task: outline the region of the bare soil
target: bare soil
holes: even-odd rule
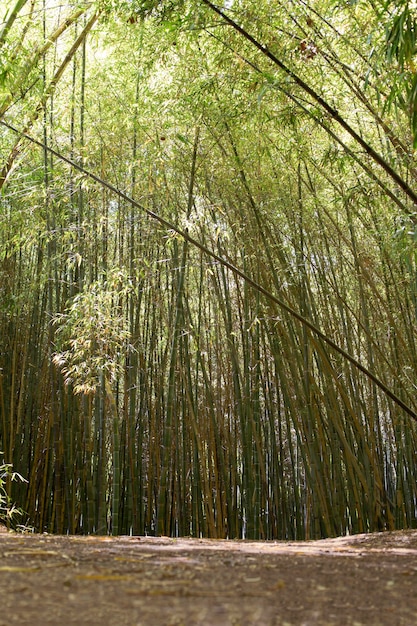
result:
[[[135,537],[85,537],[0,533],[0,626],[52,624],[56,625],[145,626],[233,626],[308,626],[312,625],[329,626],[417,626],[417,531],[402,531],[307,542],[261,542]]]

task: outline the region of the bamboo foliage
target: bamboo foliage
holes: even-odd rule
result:
[[[350,8],[338,18],[321,3],[291,3],[272,13],[249,2],[222,31],[209,20],[211,5],[180,17],[160,4],[148,20],[91,6],[79,6],[63,20],[27,21],[21,10],[30,5],[31,16],[42,5],[36,2],[10,4],[0,35],[10,66],[2,120],[30,131],[38,143],[29,147],[24,136],[14,137],[4,124],[0,144],[4,173],[0,201],[0,450],[29,483],[12,483],[13,499],[28,512],[30,523],[38,530],[75,533],[155,534],[262,539],[302,539],[416,526],[416,426],[410,416],[415,413],[416,321],[414,170],[408,156],[412,138],[404,134],[392,110],[384,109],[368,72],[378,70],[367,57],[359,26],[351,37],[341,37],[338,30],[354,23]],[[25,67],[14,46],[18,41],[33,47],[38,32],[33,65]],[[271,36],[269,20],[280,29],[280,41],[257,45]],[[345,94],[354,95],[358,116],[350,116]],[[286,81],[271,75],[270,61],[288,76]]]

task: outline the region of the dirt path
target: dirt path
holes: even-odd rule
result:
[[[60,624],[103,626],[212,626],[311,626],[362,626],[417,626],[417,531],[358,535],[348,538],[301,543],[273,542],[252,542],[132,537],[104,538],[0,533],[0,626]]]

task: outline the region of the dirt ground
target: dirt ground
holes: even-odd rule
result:
[[[0,626],[31,625],[154,626],[271,626],[346,626],[417,626],[417,531],[375,534],[308,542],[256,542],[138,537],[85,537],[0,533]]]

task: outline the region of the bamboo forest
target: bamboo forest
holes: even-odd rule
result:
[[[37,532],[218,538],[299,540],[417,527],[417,3],[406,0],[220,0],[1,0],[0,21],[0,463],[23,479],[5,472],[3,490],[23,513],[19,521]]]

